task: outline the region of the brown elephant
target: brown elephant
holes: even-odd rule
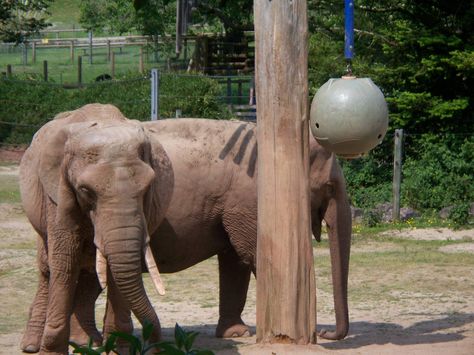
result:
[[[144,127],[161,143],[171,161],[174,179],[173,195],[165,217],[159,228],[151,236],[150,246],[161,273],[173,273],[189,267],[214,255],[218,254],[220,290],[219,317],[216,333],[217,337],[231,337],[249,334],[249,330],[241,318],[246,299],[251,271],[258,275],[255,262],[257,238],[257,157],[256,126],[250,123],[196,119],[178,119],[144,123]],[[310,149],[310,170],[312,230],[316,239],[320,240],[322,219],[326,222],[329,233],[337,330],[329,332],[324,330],[320,332],[320,336],[329,339],[343,339],[348,331],[347,287],[351,233],[351,214],[343,174],[335,156],[320,146],[315,140],[311,138]],[[107,318],[127,320],[127,311],[123,308],[119,309],[120,315],[114,313],[112,308],[108,308]],[[124,330],[130,327],[129,320],[124,323]]]
[[[145,292],[141,276],[144,259],[156,284],[161,291],[160,279],[149,247],[149,231],[155,231],[163,217],[170,199],[173,182],[171,164],[162,147],[153,136],[149,136],[138,121],[128,121],[114,106],[93,104],[69,113],[62,114],[41,128],[34,137],[20,164],[20,185],[23,205],[27,216],[39,235],[39,252],[40,280],[37,294],[30,310],[30,317],[22,344],[23,351],[36,352],[41,338],[41,354],[66,354],[68,347],[70,316],[74,307],[76,316],[72,318],[80,333],[84,331],[100,342],[101,338],[94,325],[94,302],[100,290],[95,270],[96,248],[101,256],[98,261],[106,260],[109,287],[123,295],[123,303],[130,308],[141,322],[150,321],[155,325],[153,339],[160,339],[159,320]]]

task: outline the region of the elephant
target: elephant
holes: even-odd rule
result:
[[[161,143],[172,164],[174,180],[172,197],[164,219],[157,230],[151,234],[150,246],[161,273],[172,273],[180,271],[217,254],[219,267],[219,318],[216,330],[216,337],[236,337],[250,334],[248,326],[240,318],[245,304],[251,272],[259,276],[256,266],[257,224],[257,154],[256,125],[251,123],[198,119],[169,119],[143,123],[144,127]],[[329,234],[336,321],[336,331],[322,330],[319,335],[324,338],[335,340],[345,338],[349,328],[347,294],[347,289],[351,235],[351,213],[343,173],[334,155],[323,148],[311,136],[310,141],[310,173],[312,230],[316,239],[320,242],[322,219],[326,222]],[[125,329],[130,326],[126,309],[120,308],[121,315],[114,314],[113,309],[109,308],[106,318],[127,320],[124,324]]]
[[[100,291],[99,281],[95,272],[96,264],[100,270],[106,265],[109,288],[122,295],[121,301],[143,324],[146,320],[154,325],[152,339],[157,341],[161,337],[158,317],[147,296],[141,276],[143,262],[150,272],[159,292],[163,292],[161,280],[149,244],[149,231],[155,231],[163,218],[170,200],[173,183],[171,164],[161,145],[138,122],[126,119],[116,107],[109,105],[91,104],[71,112],[61,114],[41,128],[35,135],[20,164],[20,190],[25,213],[38,234],[38,260],[40,275],[38,290],[30,310],[30,317],[21,346],[24,351],[46,354],[67,354],[71,320],[74,328],[79,328],[78,336],[84,331],[98,342],[102,340],[94,325],[94,302]]]
[[[255,261],[257,238],[257,156],[256,125],[250,123],[196,119],[180,119],[141,123],[145,132],[162,146],[170,162],[172,181],[168,190],[171,196],[163,219],[157,229],[150,230],[150,248],[161,273],[177,272],[217,254],[219,265],[220,296],[219,317],[216,334],[219,338],[249,335],[249,329],[240,318],[244,307],[251,273],[257,274]],[[340,167],[334,155],[323,148],[311,137],[310,142],[310,173],[312,230],[316,240],[320,241],[322,220],[325,220],[329,232],[336,320],[336,331],[321,330],[320,336],[329,339],[341,339],[345,337],[349,328],[347,297],[347,287],[351,234],[351,216],[344,178]],[[105,322],[110,328],[131,332],[130,311],[125,307],[107,307]],[[109,297],[120,303],[119,299],[109,288]]]

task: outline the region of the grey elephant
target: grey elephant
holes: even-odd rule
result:
[[[35,135],[20,164],[20,185],[23,205],[27,216],[39,235],[39,256],[40,280],[37,294],[30,310],[30,317],[21,347],[28,352],[39,351],[44,354],[67,354],[71,313],[74,308],[73,327],[79,337],[84,331],[100,342],[100,335],[96,330],[93,317],[94,303],[100,289],[95,271],[97,262],[106,260],[109,287],[122,295],[125,303],[142,323],[148,321],[154,324],[153,340],[161,338],[159,320],[145,292],[141,276],[144,259],[158,289],[162,292],[162,284],[149,245],[149,231],[155,231],[163,218],[171,196],[173,181],[171,164],[161,145],[143,129],[139,122],[127,120],[114,106],[94,104],[59,116],[41,128]]]
[[[257,201],[256,184],[256,172],[257,154],[255,125],[236,122],[189,119],[185,120],[168,120],[142,124],[148,136],[161,143],[171,163],[173,181],[169,189],[172,196],[164,219],[159,228],[150,232],[150,246],[161,273],[179,271],[217,254],[219,262],[220,280],[220,313],[216,335],[224,337],[245,335],[249,333],[248,327],[243,323],[240,316],[244,306],[251,272],[256,272],[255,266]],[[347,282],[351,229],[350,212],[342,172],[334,156],[311,139],[310,155],[311,163],[311,209],[313,233],[318,240],[321,233],[321,220],[325,220],[329,230],[336,315],[336,330],[332,332],[321,332],[321,336],[331,339],[342,339],[348,332]],[[124,307],[107,307],[106,328],[131,332],[131,322],[126,306],[112,288],[109,292],[109,298]]]

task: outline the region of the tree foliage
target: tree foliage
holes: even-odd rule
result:
[[[36,33],[50,25],[45,21],[44,16],[52,0],[3,0],[0,3],[0,41],[5,42],[12,42],[19,43],[23,42],[31,35]]]
[[[404,128],[411,133],[446,132],[473,132],[473,93],[472,89],[474,66],[474,23],[472,19],[474,15],[474,6],[472,2],[459,0],[433,0],[427,1],[405,0],[400,1],[388,0],[357,0],[355,4],[355,44],[356,56],[354,62],[355,73],[359,76],[370,76],[383,90],[389,103],[391,127]],[[344,31],[343,26],[343,1],[309,0],[310,30],[313,34],[311,47],[310,68],[319,74],[315,86],[322,84],[323,72],[327,73],[327,77],[342,74],[344,69],[343,46]],[[339,64],[339,73],[335,73],[335,63]]]
[[[81,3],[80,23],[88,30],[101,31],[109,31],[121,34],[134,30],[138,31],[144,35],[155,36],[173,33],[175,27],[176,9],[175,1],[169,0],[148,0],[141,3],[137,8],[131,0],[83,0]]]

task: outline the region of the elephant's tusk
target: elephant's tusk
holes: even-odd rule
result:
[[[145,254],[146,264],[152,280],[154,285],[156,289],[160,295],[164,295],[165,293],[165,289],[157,266],[155,261],[150,247],[148,243],[146,249]]]
[[[102,289],[105,289],[107,285],[107,262],[105,258],[98,248],[97,250],[96,248],[96,270],[99,282]]]

